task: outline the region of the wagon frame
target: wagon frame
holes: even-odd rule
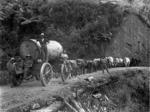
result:
[[[40,47],[40,43],[38,43],[38,41],[34,39],[30,39],[30,40],[23,41],[21,45],[20,46],[20,55],[22,59],[25,59],[25,57],[28,53],[29,54],[33,57],[33,65],[31,70],[31,74],[35,76],[36,80],[41,80],[42,85],[45,86],[49,85],[53,76],[54,73],[53,70],[51,63],[51,61],[56,61],[60,59],[61,59],[61,53],[63,53],[63,48],[60,43],[56,42],[57,41],[50,40],[49,43],[47,43],[46,47],[45,47],[47,51],[48,55],[46,54],[45,53],[41,46]],[[47,59],[46,61],[47,57],[44,56],[48,56],[48,61]]]

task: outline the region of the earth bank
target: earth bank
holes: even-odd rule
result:
[[[89,85],[89,83],[84,84],[79,82],[75,88],[79,91],[83,92],[77,95],[79,96],[75,96],[75,95],[70,98],[64,98],[63,100],[64,102],[68,101],[78,112],[84,112],[80,110],[84,110],[85,112],[89,112],[94,111],[94,112],[98,111],[103,112],[136,112],[148,112],[149,110],[149,83],[148,76],[150,72],[149,72],[145,70],[139,70],[133,69],[135,70],[116,71],[112,73],[110,77],[103,76],[105,77],[101,78],[95,78],[93,82],[95,83],[93,85],[92,81]],[[60,109],[61,111],[70,112],[74,112],[72,108],[65,103],[64,109]],[[52,106],[48,106],[47,110],[53,110]],[[59,109],[62,105],[62,103],[60,107],[57,104],[57,108],[59,111]],[[104,79],[108,80],[106,81],[102,80]],[[73,92],[77,92],[75,91],[71,91],[71,93]],[[101,85],[96,85],[99,83]],[[72,102],[72,97],[73,99],[73,101]],[[75,100],[77,101],[73,102]]]

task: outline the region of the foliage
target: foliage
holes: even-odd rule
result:
[[[131,6],[134,1],[135,0],[127,0],[127,1],[130,5]]]
[[[83,110],[87,112],[129,112],[127,111],[134,112],[148,112],[149,108],[149,78],[149,71],[145,70],[136,69],[134,70],[128,70],[116,72],[112,72],[109,77],[105,76],[106,77],[95,77],[91,80],[85,80],[89,78],[87,78],[83,81],[78,81],[70,90],[72,95],[67,94],[67,98],[63,98],[62,102],[68,102],[74,109],[78,110],[77,106],[78,107]],[[61,111],[72,112],[76,112],[66,104],[65,107],[60,110]],[[58,101],[58,97],[55,97],[57,99]],[[73,99],[75,103],[72,102]],[[59,97],[59,101],[61,97]]]
[[[96,4],[87,2],[73,1],[65,0],[61,2],[52,3],[47,0],[10,0],[6,0],[1,3],[0,14],[0,25],[1,23],[0,31],[1,29],[0,36],[1,36],[0,40],[0,44],[6,49],[10,48],[17,50],[21,41],[22,41],[24,37],[30,35],[30,38],[40,38],[38,36],[41,32],[45,32],[46,36],[50,39],[54,39],[61,42],[65,48],[69,50],[73,49],[79,52],[79,54],[84,52],[88,48],[93,49],[92,47],[93,45],[98,47],[100,42],[110,41],[117,30],[117,29],[121,24],[123,20],[123,13],[118,5],[110,3],[102,3]],[[71,46],[65,46],[67,42]],[[5,52],[8,53],[8,51]]]
[[[145,16],[150,20],[150,9],[149,5],[144,5],[139,11],[139,13]]]

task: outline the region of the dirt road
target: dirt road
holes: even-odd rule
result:
[[[92,73],[91,74],[81,75],[75,78],[70,79],[72,80],[67,81],[67,84],[61,84],[61,79],[59,78],[55,79],[55,78],[52,79],[51,84],[47,87],[42,87],[41,82],[33,79],[22,83],[19,87],[13,88],[10,87],[10,85],[2,86],[0,86],[0,112],[7,111],[8,109],[16,107],[23,104],[28,104],[33,101],[40,99],[46,99],[52,95],[59,94],[63,90],[68,87],[69,87],[74,83],[87,77],[91,76],[95,76],[100,75],[98,76],[109,75],[107,74],[102,74],[102,72],[100,71]],[[112,68],[111,67],[110,72],[115,71],[130,69],[149,69],[150,71],[150,67],[131,67],[129,68]]]

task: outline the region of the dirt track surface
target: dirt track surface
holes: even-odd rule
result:
[[[28,104],[39,99],[40,99],[44,100],[53,95],[58,94],[62,92],[68,87],[69,87],[75,83],[76,82],[90,76],[105,76],[109,74],[102,74],[102,72],[100,71],[92,73],[91,74],[81,75],[75,78],[73,78],[67,81],[67,84],[61,84],[61,79],[59,78],[57,79],[53,78],[50,85],[47,87],[42,87],[41,82],[33,79],[22,83],[19,87],[13,88],[10,87],[10,85],[2,86],[0,86],[0,112],[6,111],[11,108],[17,107],[23,104]],[[114,68],[108,69],[111,71],[109,72],[116,71],[117,71],[129,69],[149,69],[150,71],[150,67],[131,67],[129,68]]]

